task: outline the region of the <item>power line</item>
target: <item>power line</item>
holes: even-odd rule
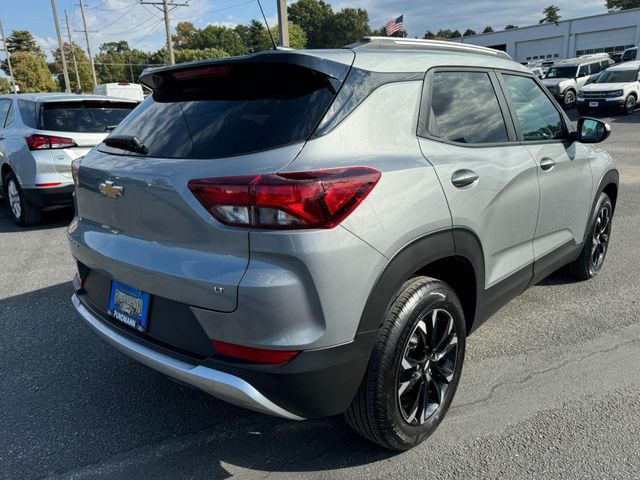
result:
[[[171,30],[170,13],[169,7],[189,6],[188,2],[186,3],[174,3],[173,1],[165,0],[161,2],[143,1],[141,0],[140,3],[145,4],[152,5],[158,8],[161,4],[164,16],[164,20],[165,26],[167,47],[169,56],[169,62],[171,65],[175,64],[175,60],[173,48],[173,42],[171,34]]]

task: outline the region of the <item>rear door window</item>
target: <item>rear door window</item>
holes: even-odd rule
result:
[[[40,123],[40,128],[45,130],[71,132],[94,133],[103,133],[112,130],[135,108],[136,104],[130,103],[121,103],[93,101],[81,102],[51,102],[42,104]]]
[[[124,120],[113,135],[135,136],[147,147],[149,156],[164,158],[215,158],[239,155],[278,147],[305,140],[310,136],[335,97],[335,93],[327,76],[317,71],[295,65],[275,63],[235,63],[171,73],[161,86],[131,115]],[[99,150],[130,155],[137,154],[104,145]]]
[[[509,140],[507,129],[497,96],[488,73],[484,72],[460,71],[445,71],[434,73],[432,79],[432,92],[430,102],[431,112],[429,116],[429,133],[434,136],[446,141],[468,144],[480,144],[505,142]]]

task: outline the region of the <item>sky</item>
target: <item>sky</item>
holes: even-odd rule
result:
[[[443,28],[482,31],[487,24],[497,30],[508,24],[523,26],[537,24],[542,15],[542,9],[552,3],[560,7],[560,15],[566,19],[602,13],[606,13],[605,0],[510,0],[506,2],[501,0],[328,0],[335,10],[347,7],[368,9],[371,27],[376,28],[404,13],[405,27],[410,37],[422,37],[426,30],[436,31]],[[127,40],[132,47],[148,50],[155,50],[164,46],[165,38],[161,12],[149,5],[141,5],[138,0],[85,0],[88,27],[93,55],[97,53],[99,44],[109,41]],[[6,36],[14,29],[29,29],[48,54],[57,45],[50,0],[0,0],[0,16]],[[198,28],[211,24],[233,26],[261,16],[256,0],[188,0],[189,7],[177,7],[172,13],[172,26],[181,21],[192,21]],[[63,28],[63,39],[67,39],[64,21],[64,10],[68,12],[74,41],[86,50],[82,27],[82,22],[77,0],[56,0],[59,19]],[[276,0],[262,0],[266,16],[271,26],[276,23]],[[186,4],[187,0],[174,0]]]

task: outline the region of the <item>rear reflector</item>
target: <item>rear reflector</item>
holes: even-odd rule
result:
[[[293,351],[271,350],[260,349],[232,344],[215,340],[211,340],[217,355],[236,359],[258,364],[277,365],[285,363],[291,360],[301,352],[299,351]]]
[[[34,134],[26,137],[25,139],[30,150],[57,149],[77,146],[74,140],[64,137],[51,136],[45,135]]]
[[[35,187],[41,188],[56,187],[62,184],[59,182],[57,183],[43,183],[35,184]]]
[[[190,180],[188,187],[201,204],[219,221],[228,225],[259,228],[286,229],[333,228],[346,218],[366,197],[380,179],[381,173],[368,167],[349,167],[336,169],[261,175]]]

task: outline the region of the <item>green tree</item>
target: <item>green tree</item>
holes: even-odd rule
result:
[[[12,92],[11,91],[11,86],[10,82],[7,78],[1,77],[0,78],[0,94],[4,94]]]
[[[144,69],[152,64],[165,65],[165,58],[166,51],[162,50],[160,55],[158,55],[136,49],[131,49],[126,41],[118,42],[107,42],[100,45],[99,52],[95,58],[97,74],[101,82],[106,83],[125,81],[136,81]],[[151,55],[155,55],[155,60],[151,60]]]
[[[222,26],[209,25],[199,30],[195,35],[194,40],[189,47],[191,49],[203,49],[212,48],[222,50],[233,56],[242,55],[246,54],[246,49],[240,37],[233,29]]]
[[[510,25],[505,26],[505,30],[515,29],[519,27],[516,25],[508,24]]]
[[[437,35],[433,32],[429,30],[427,30],[424,35],[423,38],[426,39],[436,39],[437,37]]]
[[[272,48],[272,44],[265,27],[258,19],[252,19],[248,25],[238,25],[235,30],[238,35],[241,39],[248,53],[254,53],[263,50]]]
[[[547,23],[555,23],[559,21],[561,17],[559,14],[560,8],[555,5],[551,5],[543,9],[543,13],[544,17],[539,22],[540,24]]]
[[[38,56],[44,59],[46,56],[42,48],[38,46],[32,34],[26,30],[13,30],[9,36],[6,39],[7,48],[10,53],[21,52],[28,52]]]
[[[204,49],[181,49],[175,51],[175,59],[176,63],[188,62],[213,58],[220,58],[227,57],[230,55],[223,50],[212,48],[208,48]]]
[[[454,30],[456,31],[451,32],[451,35],[447,38],[458,38],[462,37],[462,35],[458,30]]]
[[[491,26],[487,25],[484,29],[482,33],[493,33],[494,31],[494,30]]]
[[[58,90],[58,86],[52,77],[45,61],[39,56],[29,52],[23,51],[16,51],[11,55],[11,59],[15,80],[20,89],[20,92],[26,93],[31,92],[49,92]],[[6,69],[4,73],[8,73]]]
[[[324,30],[326,36],[323,47],[327,48],[336,48],[356,42],[365,36],[370,34],[368,12],[363,9],[345,8],[337,13],[325,19]]]
[[[86,54],[75,42],[73,46],[68,43],[64,44],[65,57],[67,61],[67,65],[70,81],[70,86],[72,91],[92,92],[93,88],[91,69],[89,60]],[[62,66],[59,48],[52,51],[54,60],[50,65],[50,70],[57,78],[60,90],[64,90],[64,78],[62,74]],[[77,64],[80,81],[80,85],[76,80],[75,71],[73,65],[73,59],[74,53]]]
[[[436,37],[440,39],[453,38],[452,36],[454,33],[452,30],[448,29],[441,29],[436,33]]]
[[[176,34],[172,36],[174,43],[174,47],[177,49],[189,49],[193,48],[196,41],[198,30],[191,22],[179,22],[176,26]]]
[[[617,11],[630,9],[635,8],[640,8],[640,0],[606,0],[606,7],[608,10]]]
[[[464,37],[470,36],[474,36],[477,35],[476,31],[470,28],[468,28],[464,33]]]
[[[301,27],[307,35],[307,46],[310,48],[321,48],[327,46],[327,35],[325,30],[327,22],[335,15],[330,5],[321,0],[299,0],[288,7],[288,15],[291,22]]]

